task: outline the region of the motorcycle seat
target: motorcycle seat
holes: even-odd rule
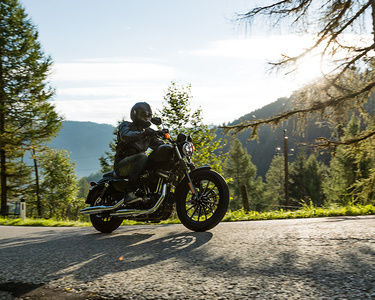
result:
[[[103,174],[103,177],[107,177],[118,178],[118,177],[114,170],[112,170]]]
[[[105,178],[112,178],[122,180],[127,179],[127,177],[124,177],[118,176],[114,170],[107,172],[102,175],[104,179]]]

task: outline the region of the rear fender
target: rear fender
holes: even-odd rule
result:
[[[93,205],[96,198],[97,193],[98,193],[103,189],[104,185],[105,184],[96,184],[96,185],[92,187],[89,191],[89,192],[86,197],[85,203],[91,205]]]

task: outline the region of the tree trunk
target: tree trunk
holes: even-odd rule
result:
[[[248,213],[250,210],[249,201],[246,187],[243,183],[241,186],[241,192],[243,207],[246,213]]]
[[[65,219],[69,220],[73,219],[71,217],[71,205],[69,204],[66,210],[66,214]]]
[[[5,96],[3,80],[2,52],[0,48],[0,164],[1,196],[1,207],[0,214],[4,216],[7,214],[7,189],[6,158],[5,145],[2,136],[5,130]]]
[[[37,213],[39,218],[43,217],[42,216],[42,209],[40,197],[39,177],[38,171],[38,167],[36,157],[35,148],[32,148],[32,156],[34,164],[35,182],[36,187],[35,189],[36,195]]]
[[[6,164],[5,166],[6,160],[6,156],[5,151],[3,148],[3,144],[1,144],[0,149],[0,170],[1,176],[0,174],[1,180],[1,215],[5,216],[6,214],[7,216],[7,186],[6,182],[7,178],[6,173]],[[1,115],[0,118],[0,135],[1,133],[1,123]]]
[[[75,221],[78,221],[80,216],[80,209],[78,206],[75,211]],[[174,211],[172,214],[173,216]]]

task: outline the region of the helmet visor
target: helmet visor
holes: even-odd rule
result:
[[[137,115],[138,120],[145,122],[149,122],[151,120],[152,116],[152,112],[147,110],[141,110]]]

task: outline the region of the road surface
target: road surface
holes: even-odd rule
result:
[[[375,299],[375,216],[359,217],[338,217],[330,218],[221,223],[211,231],[202,233],[191,232],[181,225],[125,226],[108,235],[98,233],[92,228],[0,227],[0,299],[12,299],[16,297],[23,299],[99,299],[302,299]]]

